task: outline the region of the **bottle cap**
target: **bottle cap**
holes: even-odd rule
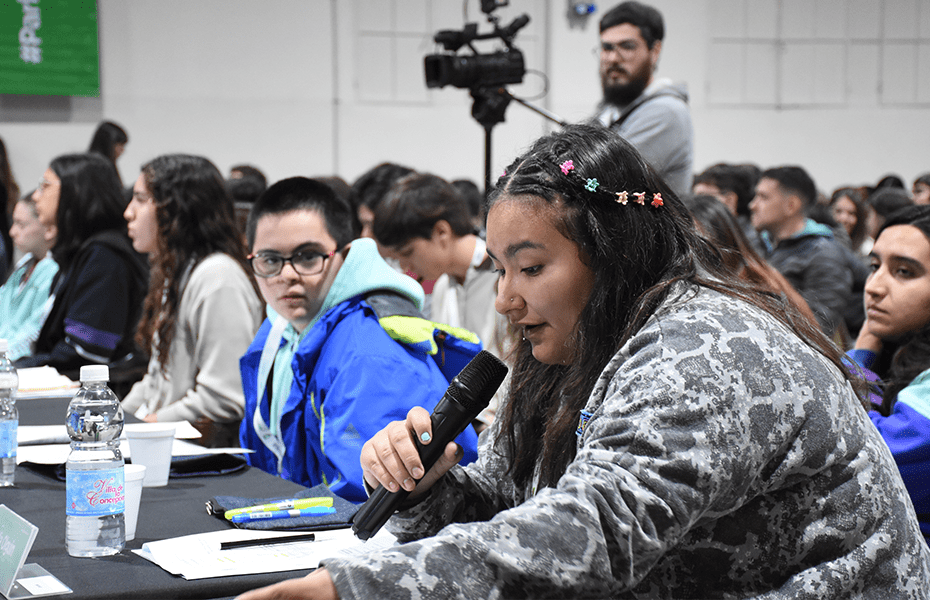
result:
[[[4,353],[8,351],[8,342],[5,338],[0,338],[0,353]]]
[[[109,380],[109,370],[107,365],[85,365],[80,368],[80,380],[83,382],[94,382],[103,381],[105,382]]]

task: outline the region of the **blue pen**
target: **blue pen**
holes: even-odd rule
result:
[[[336,513],[336,509],[332,507],[326,507],[318,506],[298,509],[245,513],[232,516],[230,520],[234,523],[241,523],[253,521],[290,518],[294,517],[313,516],[317,516]]]

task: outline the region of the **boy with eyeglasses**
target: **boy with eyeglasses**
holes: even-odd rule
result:
[[[242,446],[256,451],[248,456],[249,464],[309,487],[325,482],[334,493],[356,503],[367,499],[359,459],[363,442],[392,421],[404,418],[411,407],[422,406],[431,411],[443,394],[450,378],[481,348],[476,336],[466,331],[440,327],[420,317],[424,291],[414,280],[395,271],[380,257],[373,239],[352,239],[351,208],[324,183],[298,176],[277,182],[262,194],[252,208],[247,227],[251,266],[270,313],[240,363],[246,406],[239,436]],[[476,458],[477,436],[469,427],[456,440],[467,464]]]

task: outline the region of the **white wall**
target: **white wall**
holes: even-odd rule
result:
[[[54,155],[85,149],[98,120],[111,119],[127,127],[131,140],[119,166],[125,182],[130,184],[145,161],[161,153],[180,151],[207,155],[225,172],[233,163],[253,162],[273,180],[296,174],[339,174],[350,181],[375,164],[388,159],[450,178],[469,177],[481,183],[484,169],[484,130],[470,117],[471,97],[461,89],[425,90],[421,56],[436,50],[430,36],[438,29],[461,29],[464,5],[458,0],[98,0],[102,91],[100,98],[45,98],[0,96],[0,135],[5,141],[22,188],[32,187]],[[846,183],[868,183],[893,170],[908,181],[930,169],[930,111],[926,108],[886,108],[864,101],[839,109],[760,109],[716,107],[707,103],[709,16],[716,0],[655,0],[668,28],[658,75],[689,83],[696,134],[696,170],[718,161],[753,161],[764,167],[787,163],[803,164],[825,191]],[[517,45],[526,52],[528,67],[548,74],[549,93],[533,103],[573,122],[589,116],[599,96],[596,59],[597,19],[613,2],[597,3],[601,10],[584,22],[567,18],[568,0],[516,0],[498,12],[504,24],[523,11],[531,16],[531,24],[517,35]],[[492,173],[497,174],[529,141],[552,128],[545,119],[512,102],[503,123],[493,129]],[[532,73],[514,93],[527,96],[541,91],[542,80]],[[484,32],[489,28],[475,0],[467,0],[468,17]],[[391,42],[391,31],[402,33]],[[482,43],[482,52],[495,45]]]
[[[714,3],[723,4],[722,0],[653,0],[652,4],[664,14],[666,25],[666,35],[657,75],[688,83],[695,131],[695,169],[699,171],[716,162],[755,162],[764,168],[782,164],[800,164],[806,167],[822,190],[829,191],[845,184],[873,183],[889,172],[898,173],[909,185],[918,174],[930,171],[930,107],[900,108],[879,107],[873,98],[854,97],[847,108],[796,109],[734,108],[708,105],[706,88],[709,72],[715,66],[708,63],[709,20]],[[602,8],[584,30],[568,28],[564,14],[567,1],[552,0],[552,18],[553,90],[551,95],[552,109],[567,118],[577,119],[588,115],[599,92],[594,63],[585,68],[567,57],[584,57],[597,38],[597,20],[614,2],[597,3]],[[869,75],[860,65],[853,65],[852,77]],[[918,0],[924,3],[924,16],[929,13],[926,0]]]
[[[29,98],[36,103],[31,120],[20,110],[13,117],[0,105],[0,134],[5,140],[19,184],[25,189],[37,182],[49,161],[60,153],[85,150],[99,119],[117,121],[128,130],[130,141],[119,165],[125,184],[133,182],[144,162],[164,152],[183,152],[206,155],[224,171],[237,162],[256,162],[273,180],[295,174],[328,174],[332,164],[333,125],[332,6],[331,0],[276,0],[269,2],[246,0],[98,0],[101,77],[101,96],[97,99],[71,99],[71,106],[46,106],[45,98]]]

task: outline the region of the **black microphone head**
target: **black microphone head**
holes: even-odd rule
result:
[[[482,350],[471,360],[453,380],[449,388],[448,393],[467,410],[476,414],[485,408],[503,381],[508,371],[508,367],[498,358],[486,350]]]

